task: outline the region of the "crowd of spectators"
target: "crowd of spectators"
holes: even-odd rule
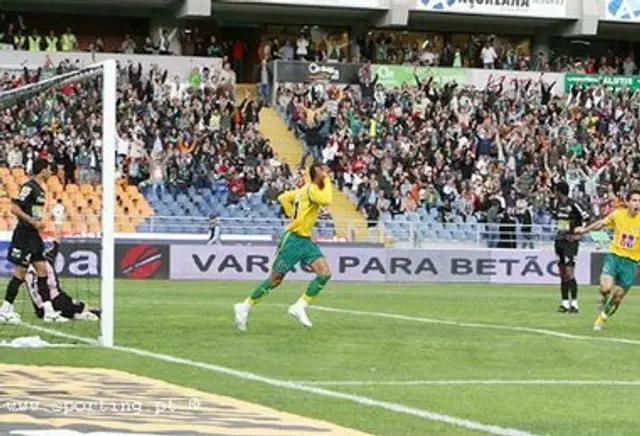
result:
[[[117,177],[161,196],[168,194],[176,196],[193,186],[200,192],[209,189],[226,194],[228,204],[237,204],[247,195],[257,194],[264,203],[274,203],[279,193],[300,184],[300,173],[278,159],[269,142],[258,129],[258,125],[262,103],[248,95],[240,101],[235,100],[235,88],[202,70],[198,85],[180,83],[167,77],[167,73],[154,69],[143,71],[141,66],[130,65],[120,68],[117,101]],[[102,109],[100,78],[93,78],[68,82],[18,100],[3,110],[0,122],[0,166],[22,167],[28,174],[36,157],[46,157],[55,164],[63,183],[92,183],[100,181],[102,154]]]
[[[390,34],[369,35],[345,45],[330,37],[317,44],[303,31],[295,42],[265,41],[258,52],[262,59],[345,61],[350,60],[452,66],[472,65],[482,67],[541,71],[540,78],[525,83],[496,78],[483,89],[468,88],[452,82],[436,84],[428,77],[415,77],[415,83],[392,89],[377,84],[368,65],[361,69],[359,85],[337,86],[320,82],[279,87],[277,102],[288,124],[305,142],[305,159],[310,156],[331,166],[340,188],[353,197],[355,206],[372,221],[425,211],[444,223],[467,221],[501,222],[519,219],[522,223],[546,222],[554,184],[561,179],[568,180],[575,196],[591,206],[595,215],[603,215],[612,210],[630,184],[637,182],[640,168],[640,91],[610,89],[604,84],[584,89],[576,86],[564,98],[553,95],[545,70],[608,74],[636,72],[634,57],[579,61],[569,58],[519,57],[510,46],[498,45],[491,38],[477,42],[481,47],[456,49],[449,45],[436,54],[429,45],[399,45]],[[160,30],[157,43],[146,41],[141,51],[167,54],[171,41],[179,36],[188,55],[231,56],[222,73],[195,69],[187,84],[156,69],[142,72],[142,66],[120,65],[118,93],[118,176],[162,196],[168,191],[175,196],[189,186],[229,190],[228,202],[237,203],[245,194],[259,193],[266,202],[273,202],[278,193],[301,182],[300,173],[279,160],[257,127],[263,101],[250,98],[234,101],[235,75],[229,66],[242,70],[247,47],[240,41],[220,45],[214,37],[204,38],[198,29],[190,32]],[[99,180],[101,161],[99,81],[95,80],[67,84],[9,107],[0,116],[0,164],[28,169],[38,155],[55,162],[65,183],[90,183]],[[0,91],[14,89],[44,77],[74,70],[80,66],[69,60],[56,65],[50,61],[37,71],[5,72],[0,78]],[[6,43],[29,30],[19,18],[1,35]],[[64,39],[55,39],[59,50],[75,49],[77,41],[69,28]],[[139,46],[128,34],[120,48],[125,52],[138,52]]]
[[[563,179],[569,182],[573,195],[590,205],[595,215],[604,215],[611,210],[630,184],[637,183],[640,167],[639,117],[640,91],[614,91],[602,85],[585,89],[575,86],[565,98],[551,94],[552,85],[542,73],[539,79],[524,83],[496,79],[483,91],[450,82],[437,87],[429,77],[415,77],[416,82],[390,90],[376,84],[369,68],[363,67],[360,86],[338,87],[319,83],[281,87],[278,96],[278,106],[291,126],[306,142],[309,154],[329,165],[335,173],[340,187],[354,198],[354,205],[375,222],[381,218],[415,213],[423,209],[443,223],[466,221],[497,223],[518,218],[526,224],[547,222],[549,205],[555,183]]]
[[[633,54],[609,53],[609,57],[571,56],[563,52],[535,53],[530,49],[523,49],[511,40],[494,35],[472,35],[464,44],[454,44],[446,38],[438,44],[428,37],[408,39],[403,32],[370,32],[361,36],[338,34],[313,32],[312,27],[302,26],[297,37],[275,38],[265,38],[258,48],[257,61],[268,60],[301,60],[335,62],[367,62],[393,64],[417,64],[429,66],[487,68],[495,69],[558,72],[575,72],[589,74],[634,74],[638,70]],[[251,77],[244,65],[256,54],[248,53],[248,42],[235,39],[222,41],[215,35],[202,31],[199,27],[189,28],[158,28],[155,34],[139,35],[123,33],[118,43],[107,47],[101,38],[85,38],[77,36],[71,28],[54,30],[30,28],[21,15],[0,14],[0,44],[18,50],[57,52],[87,51],[92,52],[115,51],[128,54],[174,54],[178,51],[185,56],[204,56],[225,58],[242,81]]]
[[[301,30],[297,39],[285,40],[273,38],[263,42],[259,49],[259,59],[296,60],[335,62],[369,62],[383,64],[407,64],[427,66],[461,67],[548,72],[569,72],[589,74],[635,74],[638,70],[633,54],[604,57],[582,56],[571,56],[561,53],[533,53],[519,49],[507,40],[490,35],[474,37],[461,46],[447,42],[437,46],[431,41],[408,41],[402,38],[402,32],[372,33],[346,41],[338,36],[326,35],[314,38],[306,27]]]

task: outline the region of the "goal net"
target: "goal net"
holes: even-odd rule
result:
[[[4,82],[0,92],[0,300],[4,300],[7,286],[13,273],[13,266],[8,260],[8,252],[17,219],[11,212],[12,200],[18,195],[21,185],[30,179],[34,160],[43,157],[51,163],[51,175],[46,181],[46,204],[43,216],[45,228],[41,233],[51,256],[49,279],[53,307],[63,313],[66,322],[45,322],[41,317],[42,300],[37,288],[35,271],[29,271],[12,306],[17,316],[10,322],[0,322],[0,344],[7,346],[35,346],[80,343],[100,344],[109,346],[113,345],[114,236],[117,227],[125,231],[139,222],[142,205],[134,190],[116,175],[116,85],[120,74],[114,61],[106,61],[81,69],[68,71],[50,78],[37,77],[37,73],[25,71],[25,76],[14,82]]]

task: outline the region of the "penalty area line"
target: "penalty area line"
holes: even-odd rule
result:
[[[382,312],[374,312],[337,308],[326,306],[310,306],[311,309],[322,311],[358,316],[365,316],[413,322],[453,326],[467,328],[485,329],[509,331],[527,333],[571,340],[586,341],[600,341],[625,344],[630,345],[640,345],[640,340],[611,337],[603,337],[571,334],[547,329],[507,325],[463,322],[398,314]]]
[[[402,404],[377,400],[366,396],[356,395],[314,386],[308,386],[298,382],[282,380],[268,377],[262,375],[213,364],[196,361],[165,354],[152,352],[135,348],[119,346],[115,346],[108,349],[175,364],[193,367],[204,370],[231,376],[244,380],[257,382],[281,389],[292,390],[351,402],[362,406],[382,409],[396,413],[417,417],[425,420],[449,424],[457,427],[484,432],[492,435],[511,436],[534,436],[534,434],[524,430],[497,426],[421,409],[406,406]],[[84,337],[68,334],[44,327],[22,323],[36,330],[53,335],[71,339],[91,345],[98,345],[98,341]]]
[[[640,380],[630,380],[626,381],[622,380],[420,380],[374,381],[294,381],[297,383],[308,386],[360,386],[364,387],[371,386],[457,386],[490,385],[513,386],[621,386],[640,386]]]

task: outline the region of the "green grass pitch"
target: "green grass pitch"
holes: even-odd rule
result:
[[[637,435],[640,424],[640,386],[566,385],[519,384],[515,385],[385,385],[388,381],[515,380],[640,381],[640,302],[633,291],[604,331],[596,335],[591,329],[596,313],[596,290],[592,287],[581,288],[582,313],[574,316],[555,313],[558,300],[557,286],[448,285],[383,285],[331,283],[315,302],[320,306],[357,311],[345,313],[313,309],[309,312],[315,328],[306,331],[285,313],[287,305],[295,301],[306,284],[288,283],[267,297],[264,303],[254,309],[246,334],[235,331],[232,325],[232,305],[250,292],[254,283],[156,281],[118,281],[116,289],[116,342],[120,345],[236,369],[280,380],[315,382],[368,381],[369,385],[328,385],[324,388],[488,424],[540,434],[565,435]],[[453,435],[480,434],[457,426],[299,391],[283,389],[203,369],[100,348],[82,347],[67,349],[0,349],[0,363],[85,366],[118,369],[260,404],[380,435]],[[77,322],[54,327],[76,335],[97,337],[97,325]],[[0,339],[10,339],[14,334],[38,334],[23,328],[0,327]],[[628,343],[591,339],[595,336],[636,340]],[[460,323],[425,322],[417,318],[430,318]],[[481,323],[509,327],[505,329],[484,328]],[[508,328],[546,329],[547,333]],[[554,331],[576,336],[552,336]],[[383,314],[404,315],[406,318],[388,317]]]

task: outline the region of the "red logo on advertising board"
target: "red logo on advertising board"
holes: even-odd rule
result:
[[[133,279],[144,279],[153,276],[163,265],[163,257],[158,247],[152,246],[145,244],[141,244],[132,247],[127,251],[120,262],[121,274],[125,277]]]

